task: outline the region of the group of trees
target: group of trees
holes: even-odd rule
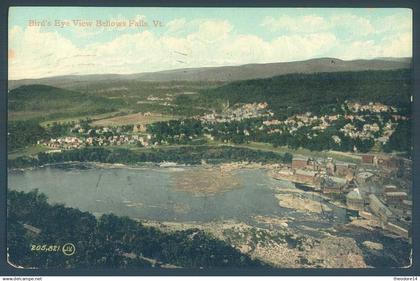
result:
[[[385,152],[400,151],[407,152],[409,156],[410,155],[412,150],[412,128],[411,119],[406,119],[408,120],[402,120],[398,125],[395,131],[391,136],[389,140],[384,146],[383,148]]]
[[[50,205],[47,201],[47,197],[36,190],[27,193],[15,191],[8,191],[7,200],[7,244],[10,261],[15,264],[26,267],[49,268],[81,268],[85,267],[110,268],[133,268],[157,266],[164,264],[169,264],[182,267],[199,268],[224,267],[245,267],[264,266],[261,262],[252,260],[248,257],[224,242],[212,237],[197,229],[192,229],[167,233],[152,227],[147,227],[127,217],[120,217],[110,214],[103,215],[97,220],[92,214],[58,204]],[[60,251],[34,251],[31,245],[57,245],[62,246],[67,243],[75,244],[75,255],[67,256]],[[41,232],[36,234],[24,228],[24,224],[38,228]]]
[[[411,81],[411,70],[407,69],[399,70],[340,72],[308,74],[290,74],[264,79],[258,79],[232,82],[213,89],[202,90],[199,96],[180,97],[178,102],[184,104],[190,103],[195,106],[218,108],[221,102],[228,102],[232,105],[240,103],[267,102],[277,118],[283,119],[296,113],[311,112],[315,114],[327,114],[337,112],[340,104],[347,100],[365,103],[372,102],[379,102],[401,108],[408,114],[411,103],[410,98],[412,92]]]
[[[49,125],[45,128],[41,126],[37,120],[30,120],[26,121],[13,121],[8,123],[8,133],[7,138],[8,150],[11,151],[35,144],[40,140],[59,137],[68,134],[72,125],[69,123],[54,123]]]
[[[8,147],[8,151],[12,151],[36,143],[40,139],[44,138],[47,132],[43,127],[41,127],[37,121],[17,121],[13,122],[9,122],[8,125],[7,143]]]
[[[169,144],[186,144],[191,143],[191,140],[198,137],[201,137],[203,133],[203,128],[202,124],[200,120],[192,119],[185,119],[183,120],[173,120],[162,122],[158,122],[151,124],[147,124],[147,130],[152,136],[152,142],[159,142],[157,143],[165,142]]]
[[[8,110],[13,113],[22,112],[30,112],[36,118],[44,121],[58,118],[96,114],[115,111],[127,104],[120,99],[112,99],[92,93],[86,93],[44,85],[24,85],[11,90],[8,94]]]
[[[282,134],[276,133],[270,135],[266,138],[260,140],[273,144],[274,147],[281,146],[287,146],[293,149],[304,148],[314,151],[332,150],[348,152],[353,152],[353,148],[356,147],[358,152],[366,153],[372,149],[374,142],[372,139],[363,139],[357,138],[353,139],[343,134],[340,132],[327,130],[309,139],[303,132],[304,130],[295,134],[285,133]],[[340,138],[340,142],[335,142],[332,136],[337,136]]]
[[[291,156],[288,154],[282,154],[271,152],[242,148],[227,146],[211,146],[189,146],[169,148],[156,148],[148,150],[136,151],[122,148],[116,149],[107,149],[100,147],[92,147],[73,150],[68,150],[56,153],[39,153],[36,158],[22,156],[15,159],[8,159],[8,167],[13,168],[20,168],[43,165],[50,163],[58,163],[71,161],[88,162],[121,163],[129,164],[146,163],[158,163],[166,161],[187,164],[200,164],[202,160],[206,161],[213,164],[235,161],[243,161],[268,163],[291,162]]]

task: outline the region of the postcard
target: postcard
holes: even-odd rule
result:
[[[405,8],[260,8],[136,7],[19,7],[10,7],[8,32],[7,227],[7,263],[17,269],[162,269],[174,272],[184,269],[288,269],[409,268],[412,264],[412,119],[413,83],[412,68],[413,36],[412,10]]]

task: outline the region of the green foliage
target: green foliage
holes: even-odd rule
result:
[[[151,142],[159,142],[157,143],[165,142],[169,144],[186,144],[191,142],[193,138],[197,137],[202,136],[203,130],[202,124],[199,120],[191,119],[184,120],[172,120],[165,122],[158,122],[151,124],[147,125],[147,130],[153,137]]]
[[[23,148],[27,146],[35,144],[39,140],[54,138],[68,134],[72,125],[73,124],[68,123],[62,124],[55,123],[48,127],[44,128],[38,124],[37,120],[30,120],[26,121],[12,121],[8,123],[8,135],[7,139],[8,143],[8,152],[18,149]]]
[[[42,127],[35,121],[17,121],[15,122],[9,122],[8,127],[7,143],[9,151],[24,147],[35,143],[39,140],[43,138],[47,135],[47,131]]]
[[[391,136],[389,140],[384,146],[383,148],[385,152],[399,151],[399,152],[403,151],[408,153],[411,154],[412,148],[412,142],[411,138],[412,134],[411,120],[409,119],[407,120],[403,120],[399,122],[395,131]]]
[[[27,85],[29,86],[24,86],[11,90],[8,95],[8,107],[9,111],[35,111],[50,110],[51,108],[60,109],[64,109],[73,103],[78,102],[76,101],[84,98],[83,94],[54,87],[43,85]]]
[[[294,156],[290,153],[286,152],[284,155],[284,163],[292,163],[293,157]]]
[[[293,74],[278,76],[266,79],[258,79],[233,82],[213,89],[202,90],[200,96],[191,96],[189,103],[198,106],[217,108],[228,101],[230,105],[241,103],[267,102],[278,118],[284,118],[297,113],[311,112],[315,114],[322,114],[336,112],[340,110],[338,106],[346,100],[361,102],[379,102],[405,109],[405,114],[409,114],[411,87],[411,72],[407,69],[402,70],[375,71],[340,72],[307,74]],[[187,104],[186,96],[178,103]]]
[[[10,261],[15,264],[26,267],[49,268],[130,268],[140,268],[170,264],[185,267],[197,268],[202,267],[208,268],[215,267],[246,267],[263,266],[260,262],[252,260],[224,242],[207,235],[202,231],[195,229],[167,233],[151,227],[147,227],[126,217],[118,217],[112,214],[103,215],[97,220],[92,214],[59,205],[49,205],[46,196],[35,191],[27,192],[8,191],[7,200],[7,245],[9,249]],[[43,252],[31,251],[31,245],[62,245],[66,243],[74,243],[76,250],[75,254],[71,256],[64,256],[61,251],[53,252]],[[24,228],[24,223],[37,228],[42,232],[34,234]]]
[[[39,153],[36,158],[20,157],[8,160],[8,168],[20,168],[47,164],[50,163],[58,163],[71,161],[88,162],[121,163],[129,164],[146,163],[159,163],[164,161],[188,164],[200,164],[202,160],[215,164],[219,163],[235,161],[264,162],[262,163],[275,163],[289,161],[290,156],[286,156],[272,152],[262,151],[244,148],[225,146],[183,146],[172,148],[161,148],[135,151],[121,148],[114,150],[96,147],[64,151],[57,153]]]
[[[114,111],[123,106],[123,102],[118,99],[111,99],[91,94],[87,94],[63,89],[44,85],[29,85],[22,86],[12,90],[8,93],[8,107],[9,113],[19,113],[24,114],[28,113],[33,113],[36,118],[43,120],[63,117],[78,116],[85,114],[96,114]]]

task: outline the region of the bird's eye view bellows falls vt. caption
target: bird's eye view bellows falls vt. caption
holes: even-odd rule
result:
[[[412,10],[399,8],[180,8],[52,7],[10,7],[8,32],[7,211],[7,261],[12,267],[24,269],[135,269],[152,268],[177,269],[254,268],[404,268],[412,266],[412,159],[411,108],[413,97],[412,57]]]

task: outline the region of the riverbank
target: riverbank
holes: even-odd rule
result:
[[[232,220],[207,223],[188,222],[190,223],[164,222],[159,222],[139,220],[143,225],[155,227],[163,231],[170,232],[189,229],[200,229],[228,243],[243,253],[267,263],[275,267],[282,268],[365,268],[370,266],[365,263],[362,251],[357,245],[354,239],[347,237],[343,237],[324,232],[321,238],[316,238],[300,233],[298,233],[287,226],[286,220],[278,218],[260,218],[275,228],[270,229],[253,226],[246,223]]]
[[[193,145],[189,146],[165,147],[155,147],[137,150],[125,148],[119,148],[89,147],[71,150],[65,150],[53,153],[40,153],[30,156],[23,156],[12,159],[8,159],[8,168],[20,168],[41,166],[46,164],[73,161],[85,162],[120,163],[131,165],[143,163],[155,163],[174,162],[180,164],[193,165],[197,165],[205,162],[211,164],[218,164],[236,162],[250,162],[268,164],[284,163],[288,161],[289,157],[285,157],[285,155],[272,152],[254,150],[252,149],[224,146],[198,145]]]
[[[189,222],[176,222],[139,220],[143,225],[155,227],[162,231],[171,232],[193,229],[198,229],[226,242],[243,253],[278,268],[358,268],[381,267],[396,267],[409,266],[410,262],[409,255],[409,245],[401,239],[380,234],[376,231],[368,231],[362,226],[348,224],[335,228],[314,228],[304,225],[297,229],[292,226],[295,219],[275,216],[255,216],[251,224],[234,220],[213,221],[209,223]],[[315,230],[319,235],[315,237],[310,233]]]

